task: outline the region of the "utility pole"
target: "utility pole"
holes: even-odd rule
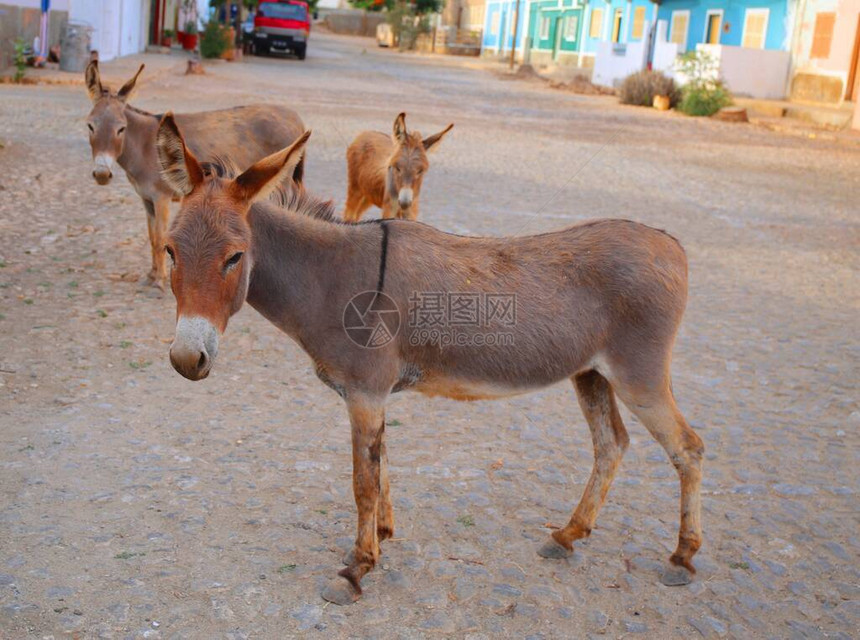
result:
[[[517,45],[518,28],[520,4],[521,0],[517,0],[516,5],[514,17],[514,25],[512,47],[511,46],[510,64],[509,66],[512,71],[515,61],[515,56]]]

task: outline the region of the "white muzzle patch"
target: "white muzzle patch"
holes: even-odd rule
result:
[[[408,208],[412,205],[413,199],[413,188],[402,188],[399,192],[398,197],[398,201],[402,209]]]
[[[176,370],[184,376],[190,379],[198,379],[207,376],[218,350],[218,332],[211,322],[199,316],[181,316],[177,322],[175,337],[170,349],[170,360]]]

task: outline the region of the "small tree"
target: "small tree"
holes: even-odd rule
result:
[[[390,3],[388,9],[387,22],[391,25],[396,41],[399,41],[401,50],[409,50],[415,47],[416,40],[419,34],[431,32],[429,14],[441,11],[443,0],[416,0],[410,1],[400,0],[395,3],[393,0],[384,0]],[[355,7],[360,2],[365,2],[374,0],[350,0]]]
[[[719,77],[717,63],[710,54],[700,51],[691,51],[680,56],[676,65],[677,71],[683,75],[686,81],[682,89],[682,97],[678,108],[684,113],[694,116],[710,116],[732,103],[732,95]]]
[[[16,70],[14,76],[14,83],[21,83],[25,77],[27,64],[27,53],[26,55],[27,46],[26,41],[22,38],[17,38],[14,43],[14,65]]]
[[[200,48],[200,53],[203,58],[220,58],[231,46],[229,30],[213,19],[205,23],[201,36],[199,44]]]

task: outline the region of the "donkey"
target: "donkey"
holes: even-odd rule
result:
[[[367,131],[360,133],[347,149],[348,190],[343,218],[349,222],[357,222],[372,204],[381,208],[383,218],[403,218],[414,221],[417,217],[419,208],[418,200],[424,175],[429,168],[427,153],[437,147],[441,140],[455,126],[451,123],[443,130],[425,139],[417,132],[407,132],[404,113],[400,113],[395,120],[391,137],[381,132]]]
[[[106,185],[112,180],[114,162],[121,166],[144,204],[153,263],[147,279],[163,290],[166,273],[163,249],[169,214],[169,205],[174,193],[160,175],[155,143],[160,116],[147,113],[128,104],[144,65],[115,94],[102,84],[97,61],[91,61],[85,72],[86,87],[94,105],[86,121],[94,164],[92,174],[98,185]],[[243,167],[293,142],[304,130],[304,125],[295,111],[284,107],[272,105],[254,105],[229,109],[175,116],[189,136],[189,144],[201,158],[211,159],[217,156],[227,156]],[[302,183],[304,160],[297,164],[291,179],[297,183]]]
[[[593,470],[580,502],[566,526],[554,531],[538,552],[543,558],[563,558],[573,553],[573,542],[589,535],[629,441],[616,404],[616,393],[665,449],[680,476],[680,537],[661,580],[667,585],[689,584],[695,571],[691,560],[701,544],[700,497],[704,445],[676,407],[670,380],[671,351],[687,299],[687,265],[684,251],[676,240],[664,232],[627,220],[600,220],[533,237],[474,238],[451,235],[419,223],[386,219],[351,225],[335,220],[332,207],[306,194],[282,194],[281,206],[265,199],[293,169],[311,132],[307,132],[289,147],[258,162],[240,174],[207,175],[186,145],[173,117],[167,113],[159,129],[158,148],[165,178],[183,197],[166,242],[172,262],[171,283],[177,302],[177,324],[169,358],[175,370],[192,381],[209,376],[228,320],[246,301],[307,351],[319,378],[345,400],[351,424],[354,493],[358,514],[357,538],[345,566],[321,594],[328,601],[345,605],[360,598],[362,577],[378,562],[381,542],[394,532],[385,440],[385,403],[390,393],[408,390],[466,400],[498,398],[541,388],[571,378],[592,434],[595,456]],[[504,324],[512,340],[478,340],[482,326],[461,325],[462,337],[443,347],[423,339],[410,302],[419,292],[466,292],[482,298],[505,295],[514,300],[515,321]],[[386,338],[362,341],[355,334]]]

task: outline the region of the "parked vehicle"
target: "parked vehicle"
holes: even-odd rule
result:
[[[308,4],[301,0],[261,0],[254,17],[253,30],[249,35],[252,53],[264,56],[272,52],[293,52],[301,61],[306,58],[307,43],[311,25]]]

